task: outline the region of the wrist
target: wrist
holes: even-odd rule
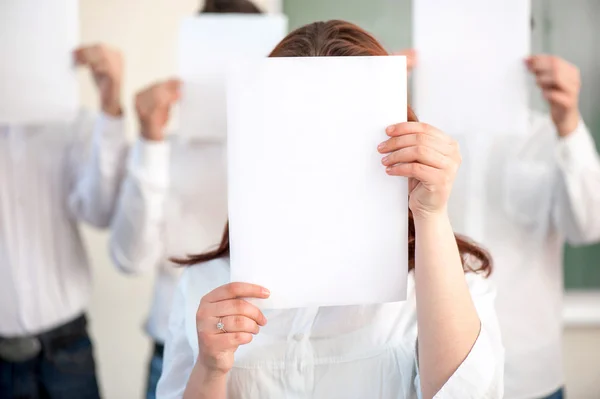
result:
[[[143,139],[149,142],[159,142],[164,141],[164,134],[160,131],[155,131],[143,129],[141,133]]]
[[[117,118],[123,116],[122,107],[119,101],[110,101],[112,102],[103,103],[102,106],[102,111],[109,116]]]
[[[581,118],[578,110],[575,110],[565,117],[560,123],[556,123],[557,134],[561,137],[566,137],[573,133],[577,128],[579,124]]]
[[[446,206],[437,210],[422,210],[412,211],[414,223],[422,223],[433,222],[441,220],[448,220],[448,215],[447,208]]]
[[[220,369],[208,367],[202,363],[200,358],[196,363],[195,368],[197,373],[202,379],[206,383],[216,383],[226,379],[228,372],[229,371]]]

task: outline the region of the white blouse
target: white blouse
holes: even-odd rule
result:
[[[404,302],[363,306],[325,307],[264,311],[268,322],[250,344],[242,346],[236,352],[234,366],[228,376],[228,398],[250,398],[377,399],[410,399],[421,398],[417,359],[417,324],[414,280],[409,274],[408,300]],[[229,259],[219,259],[186,269],[175,294],[166,345],[163,373],[158,386],[157,395],[159,399],[181,398],[198,355],[198,348],[195,317],[201,298],[210,291],[229,282]],[[482,323],[481,332],[469,355],[434,398],[443,399],[494,399],[503,397],[504,352],[494,306],[495,291],[487,280],[476,274],[466,274],[468,285]]]

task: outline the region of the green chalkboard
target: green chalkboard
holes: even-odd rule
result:
[[[580,66],[584,83],[581,95],[581,112],[598,145],[600,140],[600,25],[597,21],[600,11],[600,0],[532,0],[532,11],[537,24],[533,34],[533,51],[541,51],[559,55]],[[390,52],[411,47],[411,32],[412,0],[284,0],[284,11],[288,16],[291,29],[319,20],[342,19],[357,23],[375,35],[386,47]],[[581,248],[571,248],[567,246],[565,253],[565,288],[570,289],[587,289],[600,290],[600,245]],[[545,107],[539,95],[534,95],[533,102],[535,108]]]

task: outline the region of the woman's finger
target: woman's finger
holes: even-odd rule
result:
[[[546,72],[540,74],[536,76],[536,81],[537,85],[543,89],[557,89],[565,91],[570,93],[575,92],[579,89],[579,82],[577,77],[566,74],[564,75],[558,75],[552,72]]]
[[[235,315],[231,316],[227,316],[214,319],[214,333],[226,333],[243,332],[250,333],[255,335],[259,333],[260,328],[258,324],[254,320],[244,316],[239,315]],[[223,327],[222,330],[218,328],[218,323],[222,323]]]
[[[403,164],[397,164],[386,168],[386,173],[393,176],[399,176],[413,178],[425,184],[434,184],[442,179],[445,172],[430,166],[419,163],[405,163]]]
[[[233,282],[235,283],[230,283],[217,288],[203,297],[203,301],[210,303],[213,303],[235,298],[254,298],[265,299],[269,297],[270,293],[266,288],[256,285],[247,283]]]
[[[445,169],[449,167],[451,163],[451,161],[449,157],[427,146],[414,146],[403,148],[393,152],[382,159],[382,164],[386,166],[392,166],[396,164],[417,162],[424,165],[430,166],[437,169]]]
[[[250,343],[253,339],[254,335],[250,333],[242,332],[236,332],[234,333],[219,334],[211,337],[211,349],[216,352],[223,351],[228,351],[237,349],[240,345],[244,345]]]
[[[210,313],[216,317],[236,316],[234,315],[244,316],[253,320],[260,326],[264,326],[267,321],[264,315],[257,307],[242,299],[232,299],[213,303]]]
[[[419,122],[404,122],[397,124],[388,126],[386,129],[386,134],[391,137],[394,137],[412,134],[424,134],[436,137],[445,141],[449,141],[452,139],[445,134],[434,127],[425,123]]]
[[[382,143],[378,147],[378,151],[383,154],[386,154],[403,148],[415,146],[424,146],[429,147],[443,154],[450,154],[454,149],[451,143],[436,136],[432,136],[425,134],[409,134],[405,135],[392,137]]]
[[[555,89],[550,89],[548,90],[544,90],[543,93],[544,98],[553,104],[559,105],[566,108],[572,107],[576,101],[576,97],[575,97],[564,91]]]

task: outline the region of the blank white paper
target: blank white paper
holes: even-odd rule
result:
[[[407,120],[406,58],[391,57],[344,57],[274,58],[237,64],[231,70],[228,82],[228,177],[232,280],[260,284],[272,292],[270,299],[256,302],[263,308],[289,308],[317,306],[368,304],[400,301],[406,299],[407,257],[407,182],[406,178],[387,176],[376,146],[386,139],[385,127]]]
[[[0,124],[33,124],[68,120],[76,115],[78,107],[78,87],[72,51],[78,46],[79,35],[78,0],[1,0],[0,8]]]
[[[226,137],[226,116],[225,83],[227,66],[242,59],[266,57],[287,33],[287,18],[282,15],[204,15],[187,18],[183,21],[180,31],[179,46],[179,59],[180,77],[184,82],[180,107],[180,135],[210,141],[223,142]]]
[[[528,102],[527,73],[524,60],[530,53],[530,0],[455,0],[451,1],[429,0],[416,0],[413,4],[413,34],[414,46],[418,53],[418,64],[414,73],[413,100],[415,111],[420,119],[442,129],[451,135],[503,135],[526,134],[528,130],[529,107]]]

